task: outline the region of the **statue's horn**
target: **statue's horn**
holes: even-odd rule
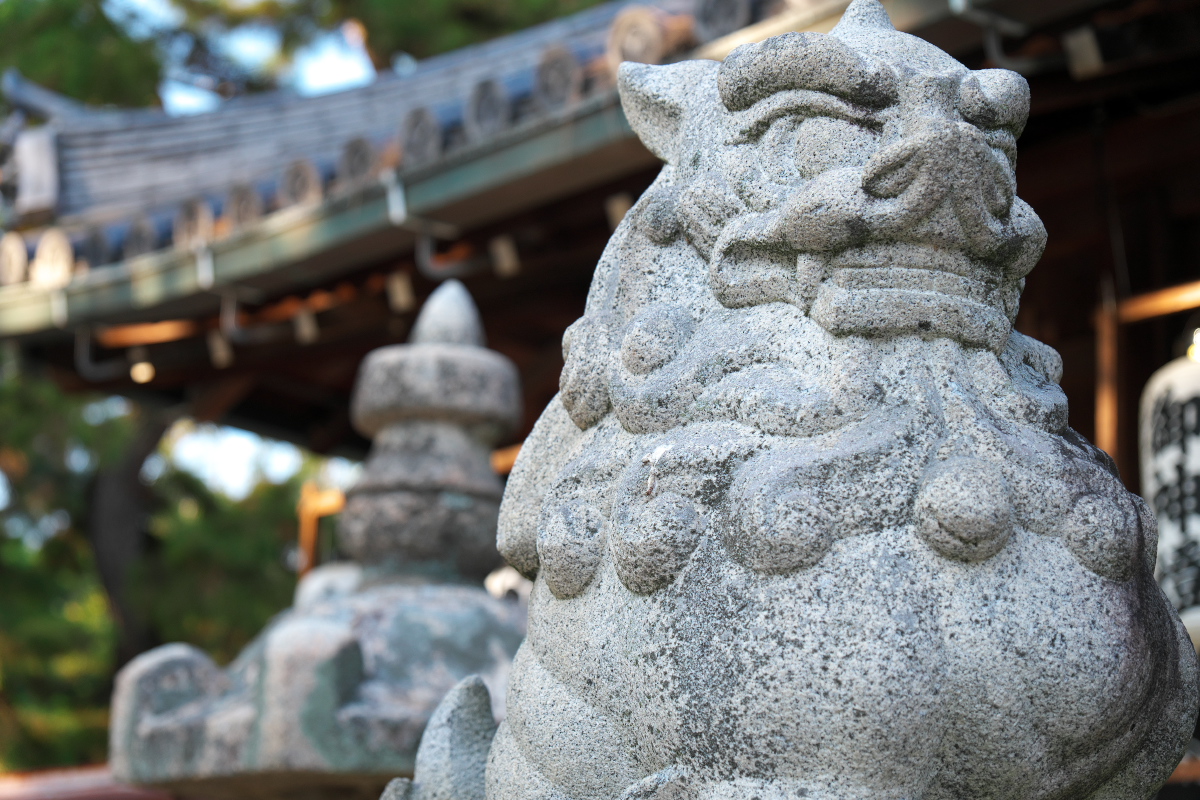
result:
[[[623,109],[631,127],[648,149],[665,162],[674,163],[687,103],[697,97],[696,85],[715,73],[718,67],[717,62],[699,60],[659,66],[628,62],[621,63],[618,72],[618,85]]]
[[[848,28],[872,28],[895,31],[894,27],[887,12],[879,0],[853,0],[847,8],[838,24],[831,33],[835,36]]]

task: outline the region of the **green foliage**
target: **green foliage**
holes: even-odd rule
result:
[[[82,522],[86,509],[86,491],[97,468],[117,461],[133,433],[133,421],[124,401],[65,395],[52,382],[29,375],[0,381],[0,467],[9,484],[9,503],[1,515],[8,534],[28,539],[52,535],[56,528],[66,528]]]
[[[195,30],[230,29],[247,24],[266,24],[280,31],[285,52],[291,52],[323,30],[329,30],[347,21],[356,20],[366,28],[368,50],[378,69],[389,66],[394,55],[404,52],[423,58],[521,29],[595,5],[599,0],[384,0],[173,0],[173,4],[185,12],[189,29]]]
[[[0,381],[0,467],[8,483],[7,505],[0,509],[0,771],[99,762],[106,758],[108,709],[116,658],[117,629],[84,532],[89,488],[98,468],[117,462],[133,437],[138,410],[120,399],[66,396],[47,380],[25,376]],[[296,577],[285,567],[284,556],[296,539],[295,507],[302,478],[318,466],[311,458],[301,473],[280,486],[262,481],[241,501],[213,492],[197,478],[172,466],[167,452],[167,469],[152,483],[154,509],[149,524],[150,552],[134,572],[132,591],[147,612],[152,633],[157,642],[184,641],[208,651],[217,661],[228,661],[279,611],[290,603]]]
[[[283,0],[167,0],[185,14],[182,29],[139,38],[130,34],[122,20],[114,19],[103,0],[0,0],[0,71],[13,66],[32,81],[90,105],[138,107],[159,105],[157,92],[164,73],[163,52],[171,51],[174,64],[185,50],[181,66],[198,75],[209,74],[222,90],[235,83],[242,92],[270,88],[270,76],[238,75],[220,54],[222,34],[244,25],[267,25],[280,33],[284,58],[273,66],[278,69],[300,47],[318,35],[353,20],[366,28],[366,46],[377,69],[389,67],[394,56],[402,52],[423,58],[502,35],[592,6],[603,0]]]
[[[377,64],[389,64],[393,55],[404,52],[423,58],[525,28],[596,4],[596,0],[426,0],[422,2],[395,2],[391,0],[344,0],[329,4],[343,19],[357,19],[366,27],[368,48]]]
[[[193,475],[171,468],[154,482],[160,508],[151,521],[151,532],[158,545],[139,567],[135,579],[135,596],[148,612],[149,623],[161,641],[184,641],[205,650],[219,663],[227,663],[257,634],[272,616],[289,605],[295,588],[295,575],[284,564],[284,552],[297,538],[296,508],[301,482],[299,475],[279,486],[262,480],[244,500],[234,501],[210,490]]]
[[[27,79],[88,104],[138,107],[158,104],[157,91],[162,72],[157,41],[135,39],[109,16],[102,0],[4,0],[0,5],[0,70],[15,66]]]
[[[36,549],[20,539],[0,539],[0,605],[4,617],[0,630],[0,770],[103,761],[106,754],[109,695],[115,651],[116,633],[104,595],[92,565],[90,549],[77,533],[61,533]]]
[[[116,633],[83,530],[88,486],[97,466],[115,460],[131,433],[131,423],[123,405],[64,395],[49,381],[29,377],[0,380],[0,468],[7,480],[8,502],[0,513],[3,530],[0,534],[0,769],[97,761],[105,756],[108,696],[114,662]]]

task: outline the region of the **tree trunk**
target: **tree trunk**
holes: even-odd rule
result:
[[[152,490],[141,481],[141,471],[147,458],[155,452],[164,433],[181,417],[189,415],[198,422],[216,422],[245,398],[255,385],[254,375],[234,374],[208,384],[197,386],[188,403],[161,410],[143,409],[138,421],[137,430],[125,453],[117,463],[98,472],[93,482],[88,508],[87,528],[100,577],[119,627],[117,668],[154,645],[144,615],[129,596],[130,573],[144,553],[148,535],[146,524],[153,497]]]
[[[121,459],[111,466],[98,471],[91,489],[87,526],[101,580],[118,623],[119,632],[117,666],[122,666],[151,645],[144,616],[131,600],[129,593],[130,571],[144,552],[147,534],[146,523],[151,497],[149,489],[141,481],[140,474],[146,459],[153,454],[165,432],[181,414],[175,410],[144,410],[140,417],[135,435]]]

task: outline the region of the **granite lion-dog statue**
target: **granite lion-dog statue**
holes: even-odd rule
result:
[[[1045,243],[1045,227],[1015,192],[1015,143],[1029,111],[1029,85],[1013,71],[969,70],[926,41],[895,31],[878,0],[855,0],[831,34],[793,33],[738,48],[725,61],[621,66],[620,95],[633,130],[666,167],[617,229],[598,266],[584,316],[567,331],[561,389],[525,444],[502,501],[498,548],[512,565],[534,580],[528,637],[515,660],[504,723],[495,729],[482,683],[468,680],[447,697],[426,733],[414,780],[389,787],[392,797],[516,800],[1126,800],[1151,797],[1179,761],[1196,725],[1197,654],[1152,576],[1157,524],[1146,505],[1123,487],[1109,458],[1068,427],[1057,352],[1013,330],[1020,292]]]

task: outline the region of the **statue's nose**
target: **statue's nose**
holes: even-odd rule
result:
[[[896,212],[912,225],[928,216],[945,203],[950,205],[952,213],[960,222],[966,245],[984,246],[1010,213],[1015,196],[1015,180],[1007,160],[990,146],[978,128],[967,123],[947,120],[930,120],[909,136],[881,149],[865,164],[862,187],[870,196],[897,202]]]

